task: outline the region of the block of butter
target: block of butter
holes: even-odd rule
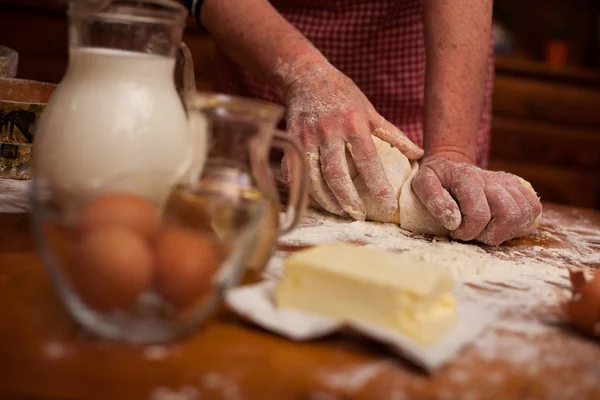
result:
[[[419,343],[426,345],[433,343],[452,327],[456,320],[456,303],[451,292],[453,287],[453,277],[451,271],[426,262],[412,252],[393,253],[357,245],[337,242],[318,246],[295,253],[286,259],[284,276],[277,286],[275,292],[275,303],[278,308],[303,310],[341,320],[367,323],[390,329],[405,335]]]

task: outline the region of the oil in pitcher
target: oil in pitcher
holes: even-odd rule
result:
[[[283,109],[277,105],[257,100],[225,95],[204,93],[189,93],[186,99],[188,113],[201,115],[207,126],[209,141],[207,157],[202,172],[188,177],[190,181],[179,184],[172,193],[166,204],[167,212],[187,213],[186,218],[196,224],[205,224],[221,237],[231,236],[248,217],[242,215],[238,221],[230,213],[240,213],[241,209],[253,210],[256,203],[268,202],[268,208],[261,218],[257,244],[247,265],[249,272],[256,276],[260,274],[275,250],[278,237],[294,228],[305,210],[307,197],[307,169],[302,147],[296,139],[276,131],[275,127],[283,114]],[[291,177],[287,212],[280,221],[280,203],[273,176],[268,161],[272,146],[283,148],[297,167]],[[220,197],[220,201],[216,202],[194,195],[189,188],[197,185],[206,188],[212,188]],[[202,207],[193,207],[192,204],[206,204]],[[207,212],[198,212],[204,208]]]

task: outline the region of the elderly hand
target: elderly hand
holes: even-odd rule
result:
[[[398,207],[398,200],[386,176],[382,162],[378,154],[371,135],[376,136],[397,148],[410,159],[419,159],[424,152],[409,140],[402,132],[376,112],[373,106],[352,80],[330,65],[312,67],[305,73],[296,74],[285,95],[285,102],[288,108],[287,119],[287,132],[299,137],[304,144],[309,165],[310,194],[313,200],[329,212],[342,216],[348,215],[356,220],[364,220],[366,216],[365,206],[359,196],[350,176],[345,154],[348,149],[358,171],[363,177],[371,196],[379,200],[383,210],[387,213],[394,214]],[[287,167],[284,159],[284,173]]]
[[[536,194],[523,185],[518,177],[509,173],[487,171],[469,164],[456,162],[441,158],[432,158],[423,163],[412,184],[413,190],[431,214],[446,228],[451,231],[451,238],[465,241],[476,240],[489,245],[497,245],[512,238],[522,236],[534,222],[542,210],[542,206]]]

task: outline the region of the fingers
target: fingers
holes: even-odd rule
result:
[[[522,186],[515,177],[513,184],[505,185],[505,190],[511,195],[518,209],[519,216],[515,222],[509,235],[503,241],[509,240],[513,238],[524,236],[531,225],[535,221],[535,216],[533,216],[533,211],[532,206],[524,195],[520,190],[519,186]]]
[[[343,141],[333,140],[328,143],[324,143],[320,147],[321,170],[326,183],[329,188],[337,200],[342,209],[355,220],[364,221],[366,218],[366,208],[357,191],[350,177],[348,167],[345,156],[345,146]]]
[[[452,238],[465,241],[476,240],[489,245],[498,245],[508,240],[528,234],[542,210],[542,205],[534,192],[523,185],[517,177],[507,173],[485,171],[473,166],[456,163],[442,159],[437,159],[425,163],[413,180],[412,188],[429,212],[449,230]],[[460,211],[461,219],[457,218],[457,207]]]
[[[531,219],[529,228],[538,218],[542,211],[542,205],[537,195],[531,190],[524,186],[519,182],[518,189],[525,198],[531,207],[531,216],[530,214]]]
[[[489,245],[498,245],[512,237],[512,232],[519,223],[522,215],[519,206],[507,188],[499,184],[491,184],[485,188],[485,192],[490,209],[491,215],[491,220],[487,226],[476,239],[482,242]]]
[[[491,216],[491,212],[482,182],[474,176],[463,175],[446,186],[452,195],[457,201],[461,210],[462,218],[460,226],[455,230],[451,232],[451,237],[458,240],[469,241],[474,239],[483,231],[490,221]]]
[[[541,204],[535,194],[530,190],[522,185],[516,176],[504,173],[495,173],[489,177],[490,183],[486,189],[486,194],[492,215],[492,220],[477,239],[482,242],[491,245],[498,245],[511,239],[524,236],[529,230],[541,212]]]
[[[307,151],[306,155],[308,164],[309,176],[309,194],[313,200],[319,204],[323,209],[333,214],[341,216],[345,216],[344,211],[327,185],[321,172],[321,167],[319,159],[319,149],[310,145],[305,146]]]
[[[515,176],[508,174],[502,174],[507,176],[505,178],[506,181],[505,188],[511,195],[515,201],[520,211],[520,215],[509,238],[505,239],[506,240],[522,237],[530,233],[532,227],[542,210],[542,206],[536,194],[522,184],[520,179]]]
[[[383,119],[382,126],[375,129],[373,134],[382,140],[390,144],[399,150],[410,160],[416,160],[422,157],[423,151],[420,147],[415,144],[401,131],[394,125]]]
[[[413,180],[412,185],[412,189],[431,215],[439,221],[447,229],[451,231],[457,229],[460,225],[462,220],[460,210],[457,204],[446,189],[444,189],[437,174],[425,165],[418,173]]]
[[[370,196],[375,199],[382,212],[386,215],[392,215],[396,213],[398,208],[398,199],[393,187],[389,181],[373,140],[370,135],[364,137],[356,135],[348,136],[349,147],[348,147],[358,171],[361,175],[369,191]]]
[[[346,214],[327,185],[321,172],[320,154],[317,140],[310,133],[306,126],[302,124],[290,124],[288,132],[292,135],[300,137],[306,152],[306,158],[308,166],[308,173],[309,185],[308,189],[309,195],[313,202],[318,204],[320,208],[330,213],[340,216],[345,217]],[[284,156],[284,165],[282,165],[284,175],[287,175],[286,180],[291,176],[290,169],[294,166],[287,160],[287,156]]]

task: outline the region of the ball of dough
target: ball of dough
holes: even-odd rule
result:
[[[440,236],[449,236],[449,231],[437,220],[430,214],[412,189],[412,182],[419,169],[417,161],[410,162],[400,151],[389,144],[373,136],[374,143],[380,156],[389,181],[393,188],[399,200],[399,206],[397,212],[392,215],[386,215],[379,206],[377,201],[370,196],[367,186],[359,173],[351,156],[351,146],[346,154],[350,175],[359,195],[365,204],[367,212],[367,220],[379,222],[391,222],[399,224],[404,229],[416,233]],[[524,236],[531,234],[536,230],[542,217],[541,213]],[[522,184],[535,193],[531,184],[525,180],[519,177]]]
[[[411,171],[411,165],[408,159],[396,148],[374,136],[373,139],[380,157],[382,161],[385,172],[397,198],[399,198],[402,186]],[[400,223],[400,212],[399,208],[394,214],[386,214],[379,205],[378,201],[372,198],[366,185],[362,177],[359,173],[351,156],[351,147],[346,153],[347,161],[351,177],[358,193],[365,205],[366,209],[366,219],[370,221]]]
[[[417,233],[440,236],[449,236],[449,231],[438,221],[431,215],[416,195],[412,189],[412,182],[419,169],[418,163],[413,162],[412,170],[402,188],[401,191],[399,204],[401,220],[400,226],[404,229]],[[523,236],[528,236],[536,230],[542,217],[541,213]],[[535,193],[534,189],[530,183],[522,178],[518,177],[522,185]]]

